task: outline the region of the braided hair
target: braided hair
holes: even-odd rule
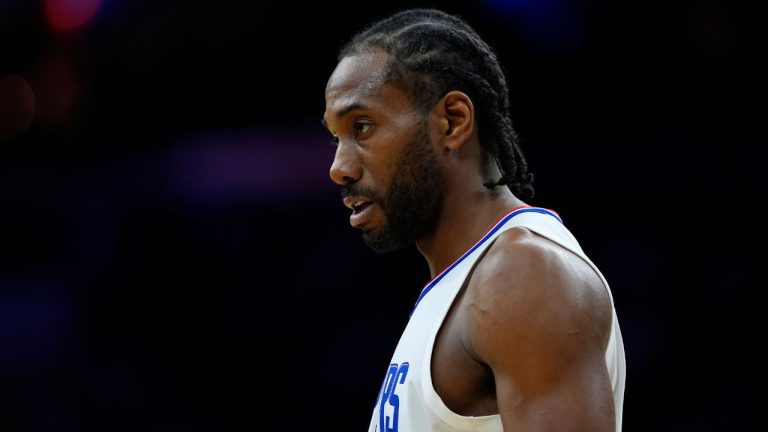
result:
[[[533,175],[529,173],[526,161],[518,145],[518,138],[512,126],[506,78],[493,50],[466,22],[459,18],[434,9],[409,9],[395,14],[375,23],[352,38],[340,51],[338,59],[377,49],[382,50],[390,55],[386,81],[404,91],[419,110],[427,113],[441,97],[453,90],[460,90],[468,95],[476,108],[476,117],[480,142],[487,155],[493,157],[501,173],[501,179],[485,182],[484,186],[492,190],[498,186],[507,185],[512,192],[521,199],[530,199],[533,195]]]

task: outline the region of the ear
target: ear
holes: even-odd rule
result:
[[[468,95],[460,91],[451,91],[444,96],[437,104],[435,108],[435,113],[439,121],[439,130],[441,137],[441,142],[446,151],[457,151],[469,140],[473,133],[475,128],[474,109],[472,102]]]

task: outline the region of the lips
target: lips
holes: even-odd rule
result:
[[[351,209],[352,213],[350,216],[350,224],[354,227],[364,228],[362,226],[367,222],[370,217],[372,207],[374,203],[369,198],[362,196],[353,196],[344,198],[344,202],[345,206]]]
[[[363,196],[349,196],[342,199],[345,206],[354,211],[359,210],[363,207],[372,203],[372,200],[367,197]]]

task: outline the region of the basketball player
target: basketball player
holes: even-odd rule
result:
[[[424,257],[434,278],[422,291],[383,378],[370,423],[369,432],[490,431],[617,431],[621,429],[625,368],[623,343],[608,284],[554,211],[530,206],[524,202],[533,196],[532,178],[510,122],[507,82],[493,51],[465,21],[438,10],[406,10],[376,23],[353,38],[340,52],[338,64],[326,85],[324,123],[337,145],[329,176],[342,187],[343,203],[351,209],[350,224],[361,230],[364,241],[377,252],[393,251],[414,244]]]

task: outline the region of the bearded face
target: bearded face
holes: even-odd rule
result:
[[[355,183],[345,186],[342,192],[342,196],[355,196],[360,195],[369,197],[383,209],[386,220],[385,225],[369,230],[364,230],[363,239],[368,246],[380,253],[399,250],[409,246],[419,239],[432,233],[440,217],[445,194],[445,176],[433,152],[425,122],[422,123],[413,139],[405,145],[394,166],[389,186],[385,192],[359,187]]]

